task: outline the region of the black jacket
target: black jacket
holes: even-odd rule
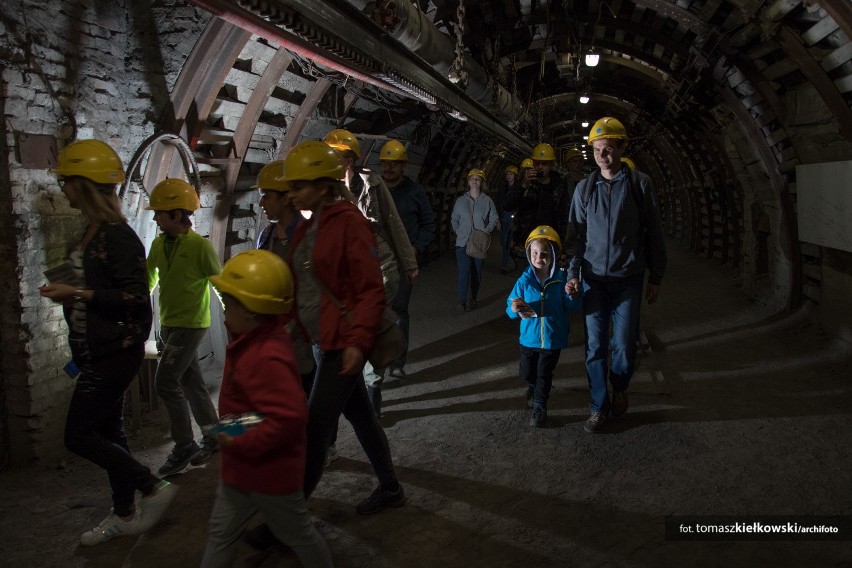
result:
[[[93,290],[93,299],[86,304],[86,331],[84,341],[70,341],[73,357],[78,363],[94,360],[137,343],[143,343],[148,339],[152,323],[152,311],[145,262],[146,257],[144,246],[131,227],[124,223],[102,223],[93,239],[86,246],[83,253],[83,264],[86,288]],[[63,311],[70,328],[71,307],[66,306]]]

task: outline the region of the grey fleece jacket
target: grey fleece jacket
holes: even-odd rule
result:
[[[660,284],[665,272],[667,260],[663,229],[652,182],[649,176],[637,170],[633,172],[642,204],[637,203],[628,186],[629,168],[623,167],[610,181],[599,176],[595,187],[588,199],[588,203],[584,203],[585,180],[578,184],[572,200],[569,216],[569,223],[577,236],[577,246],[569,265],[569,278],[579,278],[581,267],[584,279],[612,281],[637,276],[642,277],[646,269],[650,271],[648,283]]]

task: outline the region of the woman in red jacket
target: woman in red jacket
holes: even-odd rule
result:
[[[373,343],[385,305],[385,296],[375,237],[368,222],[356,206],[343,198],[345,168],[339,154],[324,142],[307,141],[293,148],[285,161],[285,179],[290,183],[292,200],[298,209],[312,211],[311,219],[299,226],[294,236],[291,258],[296,284],[297,317],[314,345],[318,366],[309,402],[308,441],[305,488],[306,497],[310,496],[322,474],[326,448],[341,413],[351,422],[358,438],[379,480],[379,485],[369,497],[355,507],[360,514],[371,514],[390,506],[402,506],[405,501],[404,492],[396,477],[386,436],[372,409],[363,380],[362,369]]]
[[[225,308],[225,324],[232,339],[227,348],[219,401],[220,422],[218,438],[222,451],[221,481],[210,521],[209,537],[202,566],[206,568],[231,566],[235,548],[245,526],[256,512],[262,512],[272,533],[295,552],[305,568],[325,568],[333,566],[329,549],[311,521],[302,489],[304,472],[308,411],[293,348],[284,325],[293,303],[292,275],[285,262],[271,251],[253,250],[236,255],[226,263],[220,276],[210,277],[211,282],[221,294]]]

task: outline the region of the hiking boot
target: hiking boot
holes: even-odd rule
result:
[[[205,438],[199,451],[192,456],[189,463],[193,466],[198,466],[203,464],[210,460],[219,449],[219,445],[217,441],[211,438]]]
[[[156,484],[153,491],[148,495],[143,496],[140,500],[140,508],[138,528],[138,532],[142,533],[147,531],[154,527],[161,519],[164,514],[175,498],[179,488],[175,485],[163,480]]]
[[[535,427],[542,427],[547,419],[547,411],[545,407],[541,406],[535,406],[532,411],[532,415],[530,419],[529,425]]]
[[[626,391],[615,392],[614,390],[612,397],[611,410],[611,417],[618,417],[624,414],[628,409],[629,403]]]
[[[400,484],[395,491],[391,491],[383,490],[381,486],[377,487],[368,497],[356,506],[356,511],[360,514],[365,515],[377,513],[387,507],[400,507],[405,504],[406,498],[402,487]]]
[[[528,388],[526,392],[526,402],[528,409],[532,409],[534,405],[534,389],[532,388]]]
[[[202,450],[194,441],[181,448],[175,447],[169,455],[164,465],[159,468],[158,473],[162,476],[170,476],[181,472],[187,467],[194,456]]]
[[[94,546],[108,541],[120,536],[136,534],[138,530],[138,518],[135,513],[130,521],[125,521],[113,513],[100,522],[97,526],[90,530],[83,533],[80,538],[80,542],[82,546]]]
[[[599,412],[592,412],[590,416],[587,420],[584,426],[584,431],[591,433],[598,433],[602,431],[603,427],[606,422],[607,418],[603,413]]]

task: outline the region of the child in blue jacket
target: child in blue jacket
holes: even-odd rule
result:
[[[567,347],[569,330],[568,313],[581,307],[581,299],[569,296],[565,290],[567,273],[555,265],[561,251],[561,238],[551,226],[543,225],[536,228],[529,234],[525,244],[527,257],[530,265],[517,280],[507,300],[507,313],[511,319],[520,319],[520,378],[527,383],[527,406],[533,410],[529,425],[541,428],[547,419],[547,402],[552,386],[553,373],[561,354],[561,350]]]

